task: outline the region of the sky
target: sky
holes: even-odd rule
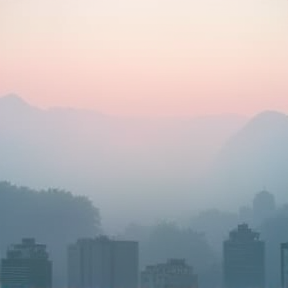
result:
[[[250,115],[267,109],[288,112],[288,0],[282,0],[28,0],[0,0],[0,96],[13,92],[24,98],[30,103],[40,107],[65,106],[94,109],[108,114],[125,115],[175,115],[180,116],[231,113]]]

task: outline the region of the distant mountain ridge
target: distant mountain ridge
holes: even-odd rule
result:
[[[23,99],[17,95],[13,93],[0,97],[0,107],[3,107],[4,105],[13,106],[15,107],[15,105],[20,106],[31,106],[26,102]]]
[[[66,108],[39,109],[30,105],[16,95],[0,98],[0,171],[2,180],[7,180],[17,184],[38,188],[56,187],[65,189],[90,196],[102,213],[104,226],[115,227],[133,219],[147,221],[176,215],[209,206],[214,207],[233,209],[250,201],[251,195],[265,187],[277,196],[278,201],[287,200],[288,183],[287,179],[288,171],[288,124],[287,115],[274,111],[266,111],[257,115],[250,120],[234,115],[199,117],[188,119],[167,118],[153,119],[121,117],[105,115],[97,112]],[[161,203],[161,212],[157,205],[151,207],[151,203]],[[212,166],[206,175],[205,168]]]
[[[97,112],[66,108],[53,108],[45,110],[34,107],[17,96],[11,95],[0,99],[0,174],[2,179],[21,185],[38,188],[54,187],[67,189],[82,194],[86,194],[93,198],[97,207],[101,209],[104,225],[113,217],[123,224],[128,218],[141,219],[154,219],[160,214],[164,216],[172,211],[176,211],[186,203],[186,209],[190,209],[188,202],[183,200],[188,195],[195,190],[193,186],[196,178],[203,173],[224,142],[248,120],[244,117],[235,115],[224,115],[181,119],[173,118],[146,118],[124,117],[104,115]],[[157,207],[150,207],[151,201],[161,202],[164,210],[159,213]],[[126,211],[122,219],[119,215],[120,211]],[[148,216],[147,207],[151,210]],[[140,198],[142,203],[137,204]]]
[[[216,160],[210,173],[215,190],[226,195],[230,195],[229,199],[237,199],[242,202],[254,192],[260,190],[264,187],[275,194],[280,202],[288,200],[287,192],[288,190],[288,154],[287,150],[288,144],[288,115],[274,111],[266,111],[257,115],[253,118],[241,129],[233,136],[231,137],[223,147]]]
[[[102,212],[104,225],[110,225],[116,219],[115,227],[126,222],[130,219],[147,221],[175,214],[185,213],[195,209],[201,209],[204,205],[231,208],[244,204],[258,191],[265,187],[275,195],[279,201],[286,200],[288,166],[288,124],[287,115],[274,111],[266,111],[257,115],[248,121],[243,117],[232,115],[209,116],[186,119],[169,118],[153,119],[121,117],[105,115],[97,112],[66,108],[39,109],[30,105],[15,95],[0,98],[0,168],[1,178],[18,184],[38,188],[56,187],[63,188],[82,194],[89,195]],[[151,202],[161,203],[161,213],[157,206],[151,208]],[[210,171],[206,175],[205,170],[212,163]],[[120,217],[121,211],[126,211]]]

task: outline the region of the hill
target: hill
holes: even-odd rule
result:
[[[267,111],[257,115],[247,123],[247,125],[227,141],[218,156],[209,175],[211,179],[210,184],[210,188],[217,192],[221,199],[219,202],[223,201],[223,197],[225,197],[224,203],[238,203],[247,201],[255,191],[260,191],[264,186],[275,194],[280,202],[287,202],[288,180],[288,155],[287,151],[288,143],[288,116],[274,111]]]
[[[2,179],[35,188],[61,187],[90,196],[101,209],[105,227],[118,227],[131,219],[145,221],[153,220],[171,215],[173,210],[181,214],[186,204],[186,211],[191,209],[187,196],[194,203],[193,199],[197,195],[191,195],[195,181],[202,174],[225,141],[246,122],[246,118],[235,115],[225,115],[189,118],[141,118],[104,115],[98,112],[57,107],[45,110],[34,107],[15,95],[9,95],[0,99],[0,173]],[[161,214],[158,206],[151,207],[151,203],[161,203]]]

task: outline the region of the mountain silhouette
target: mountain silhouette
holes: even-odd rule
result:
[[[287,115],[273,111],[266,111],[257,115],[250,121],[237,133],[229,139],[222,149],[217,158],[209,175],[213,180],[210,184],[219,195],[225,195],[227,203],[235,203],[250,200],[252,193],[260,190],[264,187],[276,195],[279,201],[287,201],[288,181],[288,155],[287,151],[288,143],[288,119]]]
[[[218,151],[231,135],[242,127],[248,119],[237,115],[226,115],[184,118],[144,118],[111,116],[92,111],[57,107],[45,110],[34,107],[15,95],[9,95],[0,99],[0,170],[1,180],[6,180],[19,185],[23,185],[38,189],[53,187],[66,189],[73,192],[87,195],[93,199],[96,206],[100,208],[104,226],[110,221],[117,227],[130,219],[155,219],[171,214],[171,210],[180,212],[185,208],[190,211],[191,207],[190,201],[186,201],[188,196],[192,203],[197,192],[194,188],[195,179],[202,175]],[[157,205],[151,208],[151,201],[162,203],[161,214]],[[192,190],[196,194],[191,195]]]
[[[13,93],[12,93],[10,94],[9,94],[0,98],[0,107],[3,109],[16,109],[20,107],[21,108],[25,107],[30,106],[27,102],[25,102],[22,98],[17,95]]]

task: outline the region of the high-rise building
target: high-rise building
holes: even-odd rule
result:
[[[228,240],[224,241],[223,250],[224,261],[223,265],[224,283],[225,288],[261,288],[265,287],[265,247],[264,242],[259,239],[260,234],[251,230],[246,223],[238,226],[238,228],[230,232]]]
[[[52,288],[52,263],[49,259],[48,254],[46,250],[46,245],[36,244],[35,240],[29,238],[27,239],[23,239],[21,244],[14,245],[10,247],[7,251],[7,257],[1,261],[1,288]]]
[[[139,253],[138,242],[132,241],[120,241],[112,240],[104,236],[93,239],[79,239],[76,244],[70,245],[68,248],[68,288],[138,288],[138,271]]]
[[[152,266],[147,266],[145,270],[141,274],[141,288],[198,288],[198,278],[196,274],[195,275],[191,266],[187,265],[184,259],[171,259],[166,262],[168,263],[159,264]]]
[[[288,243],[282,243],[280,248],[281,252],[280,251],[281,259],[281,287],[284,288],[288,288]]]

